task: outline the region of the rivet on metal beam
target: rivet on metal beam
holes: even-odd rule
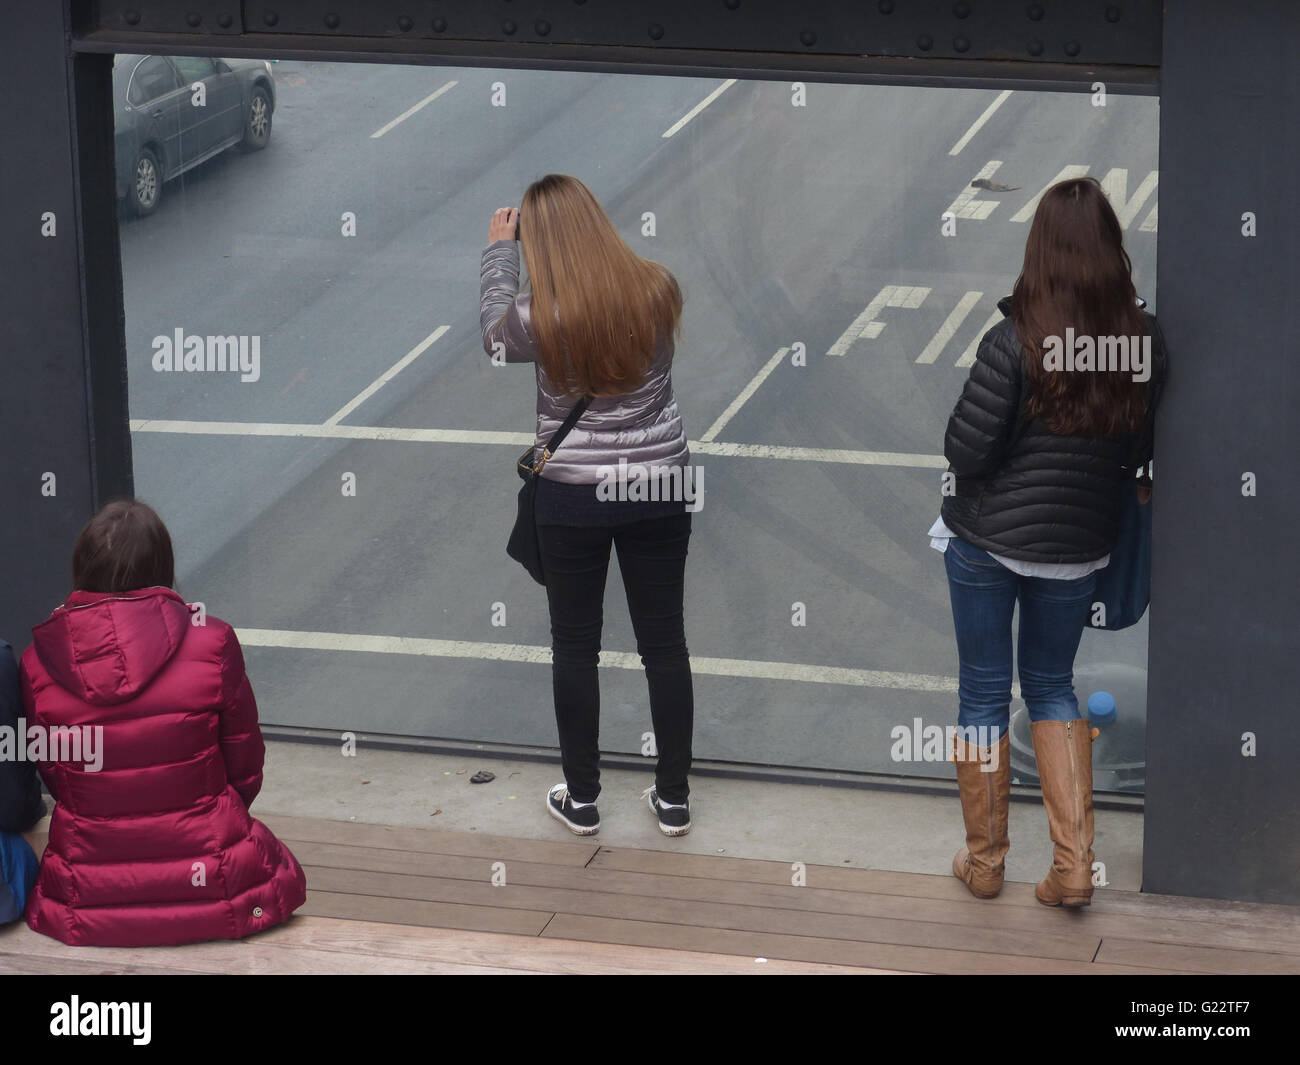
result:
[[[263,23],[269,27],[275,27],[278,23],[278,15],[275,11],[264,11],[263,18]]]
[[[923,51],[927,51],[931,49],[933,45],[933,40],[931,36],[927,34],[922,34],[916,38],[917,47]]]
[[[408,32],[412,29],[414,24],[412,19],[408,16],[401,16],[398,20],[398,27],[401,32]]]
[[[326,27],[332,30],[338,28],[341,20],[339,15],[331,12],[326,14],[323,20]]]
[[[545,36],[549,35],[551,28],[551,24],[546,19],[539,19],[535,24],[535,33],[539,36]]]
[[[196,28],[200,26],[202,22],[202,15],[196,12],[189,12],[186,16],[186,24],[192,28]]]
[[[1108,5],[1104,14],[1106,21],[1113,23],[1120,21],[1121,15],[1121,9],[1116,5]]]
[[[517,30],[517,25],[513,20],[507,19],[502,22],[502,32],[508,35],[513,35]]]
[[[132,9],[129,9],[123,12],[123,20],[130,25],[137,25],[140,21],[140,13]]]
[[[958,0],[953,7],[953,12],[954,16],[960,19],[965,19],[970,15],[971,11],[970,5],[963,0]]]
[[[1027,8],[1026,13],[1028,18],[1032,21],[1040,21],[1044,16],[1044,10],[1041,4],[1035,3],[1031,3]]]
[[[1063,46],[1065,54],[1071,57],[1078,56],[1081,50],[1080,44],[1076,41],[1068,41]]]
[[[1041,40],[1035,38],[1028,41],[1026,51],[1033,56],[1041,56],[1044,50],[1044,46]]]
[[[878,7],[879,12],[884,15],[889,15],[893,13],[894,9],[894,5],[893,0],[879,0]]]
[[[800,32],[800,42],[806,47],[812,47],[816,44],[817,38],[816,33],[810,29],[806,29]]]
[[[729,10],[736,11],[740,6],[741,0],[724,0],[724,6]]]
[[[217,17],[217,22],[220,27],[224,29],[229,29],[233,23],[233,16],[226,12],[222,12]]]
[[[970,43],[968,39],[962,36],[956,36],[953,41],[953,49],[959,53],[964,53],[968,51],[970,47]]]
[[[445,18],[437,17],[432,20],[431,26],[434,32],[443,33],[447,31],[447,22]]]
[[[664,29],[662,25],[655,23],[651,23],[648,28],[648,34],[652,40],[660,40],[664,35]]]

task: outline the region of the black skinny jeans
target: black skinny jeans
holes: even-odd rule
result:
[[[563,769],[571,797],[577,802],[594,802],[599,794],[599,703],[598,658],[602,633],[604,592],[611,545],[616,549],[640,656],[648,679],[650,709],[657,751],[656,788],[661,801],[680,804],[687,800],[693,726],[693,687],[683,619],[684,572],[691,527],[691,513],[604,527],[538,525],[551,621],[553,657],[553,689]]]

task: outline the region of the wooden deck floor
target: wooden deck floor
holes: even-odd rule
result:
[[[953,877],[808,865],[805,886],[791,886],[792,866],[782,862],[604,847],[597,842],[545,841],[275,816],[261,818],[292,848],[308,875],[309,901],[289,924],[247,940],[164,948],[71,948],[19,926],[0,931],[0,972],[467,973],[509,972],[590,973],[1300,973],[1300,910],[1288,907],[1212,902],[1101,889],[1086,912],[1053,911],[1036,903],[1029,884],[1009,884],[995,901],[975,901]]]

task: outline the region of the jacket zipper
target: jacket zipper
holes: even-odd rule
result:
[[[1079,776],[1076,750],[1072,737],[1072,721],[1067,721],[1067,743],[1070,753],[1072,788],[1075,812],[1076,842],[1084,861],[1086,861],[1086,848],[1082,846],[1083,826],[1083,812],[1079,784]],[[1092,874],[1089,867],[1088,872],[1089,880]]]
[[[109,596],[91,603],[85,603],[70,607],[65,602],[59,606],[67,612],[94,607],[104,602],[115,601],[140,601],[150,597],[144,596]],[[173,588],[165,590],[174,592]],[[150,586],[162,588],[163,586]]]

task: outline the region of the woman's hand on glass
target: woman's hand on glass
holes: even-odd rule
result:
[[[519,210],[515,208],[499,208],[494,212],[489,229],[489,243],[501,240],[515,240],[519,216]]]

